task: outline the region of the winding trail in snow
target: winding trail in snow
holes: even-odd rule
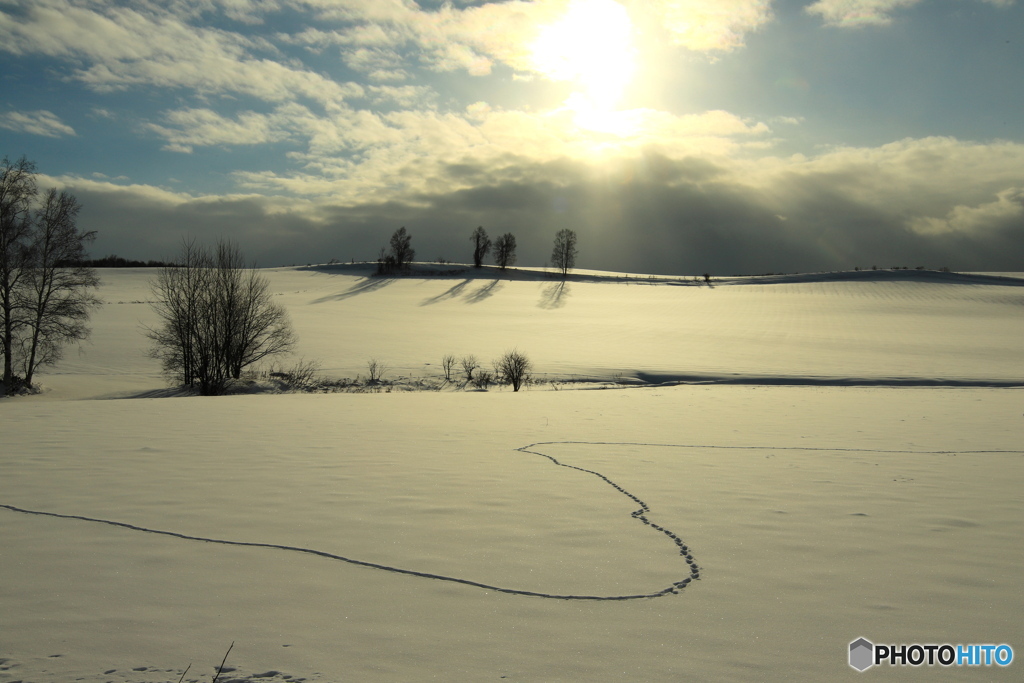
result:
[[[224,545],[272,549],[307,554],[369,568],[400,574],[466,585],[512,595],[564,600],[614,601],[654,598],[677,593],[692,581],[700,578],[700,571],[689,548],[677,534],[651,521],[649,517],[650,507],[641,499],[598,472],[563,463],[552,456],[532,449],[543,444],[536,443],[516,449],[520,452],[541,456],[555,465],[595,476],[618,492],[641,506],[630,515],[639,522],[664,535],[674,542],[688,569],[685,577],[658,591],[626,595],[588,595],[558,594],[524,590],[492,585],[469,579],[423,572],[351,558],[317,549],[279,544],[219,539],[151,528],[119,521],[21,508],[12,505],[0,503],[0,508],[19,513],[102,524],[144,533],[155,534],[187,540]],[[548,442],[581,444],[586,442]]]
[[[655,598],[677,593],[700,577],[700,569],[689,547],[679,535],[651,520],[651,508],[647,503],[600,472],[561,462],[553,456],[543,452],[538,448],[555,445],[619,446],[691,449],[754,450],[774,450],[836,452],[861,452],[930,455],[939,455],[953,453],[974,454],[997,453],[1020,453],[1014,450],[954,451],[923,451],[852,448],[748,446],[695,445],[625,442],[552,441],[533,443],[514,450],[546,458],[554,465],[594,476],[640,507],[630,514],[633,519],[666,537],[675,544],[679,555],[688,568],[686,576],[668,586],[653,592],[623,595],[588,595],[558,594],[524,590],[492,585],[464,578],[435,574],[355,559],[315,549],[281,544],[229,540],[191,535],[111,520],[21,508],[0,502],[0,508],[19,513],[107,525],[139,532],[162,535],[186,540],[224,545],[272,549],[307,554],[369,568],[410,576],[460,584],[512,595],[562,600],[619,601]]]

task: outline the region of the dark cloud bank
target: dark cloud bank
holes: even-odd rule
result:
[[[519,266],[543,266],[548,260],[554,233],[567,227],[579,233],[579,268],[662,274],[749,274],[901,266],[990,271],[1024,271],[1024,210],[1005,212],[974,228],[922,233],[911,228],[913,217],[943,218],[958,205],[955,196],[936,202],[930,210],[911,215],[910,202],[888,201],[845,190],[851,182],[826,172],[785,173],[755,188],[724,169],[700,159],[674,161],[653,156],[628,170],[596,177],[592,170],[573,162],[515,167],[504,174],[480,172],[489,181],[476,187],[400,201],[343,207],[295,201],[298,209],[281,211],[281,198],[250,197],[196,200],[175,204],[128,193],[72,188],[83,204],[80,226],[100,231],[93,252],[97,257],[111,253],[137,259],[173,257],[184,235],[209,243],[222,236],[236,241],[260,266],[269,266],[374,259],[395,228],[408,228],[419,260],[470,261],[470,232],[480,224],[493,236],[510,231],[517,237]],[[994,201],[997,185],[991,190],[972,190],[975,206]],[[453,177],[474,172],[464,165],[451,170]]]

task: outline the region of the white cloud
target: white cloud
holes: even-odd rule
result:
[[[437,95],[430,87],[406,85],[404,86],[368,86],[366,90],[369,98],[376,104],[394,104],[401,107],[414,108],[432,105]]]
[[[668,32],[672,43],[695,51],[708,52],[728,52],[744,46],[746,35],[756,31],[772,20],[771,0],[633,0],[630,4],[631,10],[651,13],[655,21]]]
[[[819,15],[827,25],[842,27],[854,27],[887,25],[891,23],[893,13],[901,9],[920,4],[924,0],[818,0],[806,8],[807,13]],[[1017,0],[979,0],[989,4],[1004,7],[1014,4]]]
[[[410,76],[403,67],[405,61],[395,50],[376,47],[359,47],[343,52],[342,58],[351,69],[365,73],[374,81],[400,81],[405,80]]]
[[[72,127],[62,122],[59,117],[47,110],[39,110],[27,112],[10,112],[0,115],[0,127],[17,132],[26,133],[54,138],[65,136],[75,136],[76,132]]]
[[[416,62],[438,71],[465,70],[474,75],[489,74],[495,60],[503,61],[516,68],[528,68],[528,43],[536,34],[538,23],[556,16],[558,7],[566,4],[567,0],[557,0],[541,3],[522,2],[494,3],[462,9],[446,6],[434,12],[428,12],[409,2],[360,2],[348,0],[296,0],[296,4],[311,9],[322,19],[347,23],[345,27],[334,30],[309,29],[294,35],[280,37],[284,42],[304,44],[321,49],[332,45],[344,48],[343,57],[350,67],[367,72],[367,64],[383,71],[386,76],[397,75],[406,62]],[[410,49],[412,56],[398,57],[400,49]]]
[[[1014,187],[998,192],[996,201],[980,204],[975,206],[957,205],[942,218],[923,216],[912,218],[909,225],[915,232],[927,235],[940,235],[950,233],[972,234],[988,232],[1003,227],[1014,220],[1024,226],[1024,188]]]
[[[242,23],[251,24],[262,24],[266,14],[280,9],[281,3],[276,0],[217,0],[217,4],[221,7],[226,16]]]
[[[301,97],[331,105],[362,94],[362,88],[355,84],[340,84],[319,74],[271,59],[254,57],[250,52],[270,49],[265,41],[247,38],[239,34],[186,24],[174,15],[119,7],[105,7],[102,11],[72,4],[66,0],[34,0],[21,3],[23,14],[19,17],[0,12],[0,49],[17,54],[39,54],[85,62],[88,66],[75,70],[74,77],[97,90],[106,91],[141,85],[192,89],[200,94],[241,93],[276,103]]]
[[[246,24],[259,24],[268,14],[286,7],[345,25],[335,30],[313,27],[291,35],[277,33],[271,39],[281,45],[305,45],[316,52],[338,47],[343,63],[380,84],[407,81],[416,66],[442,71],[462,70],[473,76],[487,76],[499,62],[513,68],[519,75],[542,74],[530,48],[542,27],[556,21],[576,0],[495,2],[461,7],[447,4],[428,12],[410,0],[175,0],[168,3],[146,0],[118,7],[96,0],[7,0],[16,12],[0,11],[0,49],[15,54],[40,54],[68,61],[67,76],[101,92],[146,87],[188,90],[200,97],[235,94],[251,96],[270,103],[305,101],[318,103],[331,112],[345,110],[350,101],[365,98],[378,105],[385,99],[403,106],[423,105],[425,98],[408,89],[367,88],[354,82],[340,82],[284,57],[271,40],[201,25],[206,15],[218,12]],[[743,36],[770,20],[769,0],[659,1],[623,3],[634,17],[651,17],[666,29],[671,41],[695,50],[731,50],[743,44]],[[168,138],[168,149],[188,151],[206,138],[216,139],[207,122],[190,143],[166,130],[156,130]],[[237,144],[221,121],[218,125],[228,144]]]
[[[166,206],[174,206],[194,199],[190,194],[173,192],[152,185],[136,184],[121,184],[110,182],[106,180],[94,180],[73,175],[51,176],[44,174],[39,174],[38,178],[40,186],[71,190],[75,192],[92,192],[113,195],[126,199],[131,203],[154,204]]]
[[[233,118],[228,118],[208,108],[175,110],[165,113],[164,119],[168,125],[146,124],[145,128],[169,140],[164,150],[187,153],[192,152],[194,146],[231,145],[255,145],[281,141],[290,137],[287,128],[287,116],[265,115],[253,112],[244,112]]]
[[[825,23],[829,25],[847,27],[877,25],[885,25],[891,23],[892,19],[891,14],[896,10],[918,4],[921,0],[819,0],[805,9],[809,13],[819,15]]]
[[[349,48],[342,53],[350,66],[366,72],[372,64],[385,79],[406,73],[395,60],[399,49],[410,50],[414,57],[404,56],[437,71],[463,70],[477,77],[491,73],[496,63],[502,63],[521,73],[545,74],[545,67],[536,63],[532,47],[545,27],[555,23],[574,7],[585,14],[587,2],[609,2],[605,0],[563,0],[495,2],[461,8],[446,4],[436,11],[424,11],[413,2],[362,2],[354,0],[295,0],[296,4],[317,12],[321,18],[344,22],[350,25],[334,30],[311,29],[281,39],[287,42],[305,44],[320,50],[330,45]],[[746,35],[759,29],[772,19],[770,0],[624,0],[619,4],[627,9],[631,22],[647,29],[647,37],[661,36],[670,43],[705,52],[727,52],[743,46]],[[386,64],[375,64],[383,58]]]
[[[872,148],[836,148],[814,157],[764,158],[733,163],[735,177],[774,205],[774,212],[794,218],[793,204],[826,208],[804,218],[823,226],[848,220],[841,214],[855,210],[868,222],[898,228],[917,235],[963,234],[1006,226],[1011,218],[1021,215],[1020,169],[1024,167],[1024,144],[1001,142],[983,144],[943,137],[904,140]],[[836,239],[856,239],[847,234]]]

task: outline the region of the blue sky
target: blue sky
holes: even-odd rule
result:
[[[469,260],[473,228],[517,235],[520,265],[545,265],[555,231],[567,226],[578,231],[581,267],[657,273],[751,273],[898,265],[1020,271],[1024,255],[1024,5],[1016,0],[553,0],[526,2],[375,0],[0,0],[0,154],[35,160],[43,183],[70,189],[83,204],[79,226],[99,231],[92,253],[147,259],[172,257],[182,237],[235,239],[261,266],[373,258],[395,229],[407,226],[419,259]]]

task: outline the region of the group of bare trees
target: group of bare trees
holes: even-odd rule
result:
[[[512,233],[506,233],[500,236],[492,243],[484,228],[480,226],[474,230],[470,238],[474,246],[473,261],[476,268],[482,267],[484,257],[493,249],[495,263],[502,271],[516,263],[516,239]]]
[[[561,271],[563,278],[567,276],[568,271],[574,267],[578,251],[576,247],[577,236],[573,230],[563,229],[556,234],[551,260],[552,265]],[[493,246],[496,265],[503,270],[515,263],[516,259],[516,241],[514,235],[507,232],[496,239]],[[484,258],[491,249],[492,244],[484,228],[480,226],[474,230],[470,239],[474,246],[473,259],[475,268],[481,268]]]
[[[160,361],[166,374],[180,385],[197,388],[202,395],[216,395],[224,392],[232,380],[237,380],[245,368],[271,356],[289,351],[295,343],[295,336],[285,309],[273,301],[268,279],[253,266],[246,266],[240,249],[227,241],[220,241],[212,251],[193,242],[184,243],[178,263],[161,269],[151,286],[156,301],[154,307],[160,322],[146,333],[153,342],[151,355]]]
[[[495,254],[495,262],[502,271],[516,263],[516,240],[513,234],[509,233],[505,233],[496,239],[494,248]]]
[[[475,355],[467,355],[460,360],[450,354],[444,355],[441,363],[445,381],[449,382],[453,381],[453,373],[458,362],[461,366],[464,377],[464,386],[471,383],[480,388],[485,388],[493,382],[503,383],[511,385],[516,392],[529,381],[533,365],[527,356],[516,349],[508,351],[492,363],[494,369],[493,373],[483,370]]]
[[[378,274],[386,274],[407,270],[415,256],[415,251],[411,246],[411,237],[405,227],[401,227],[390,237],[390,249],[381,247],[378,257]]]
[[[511,233],[504,233],[492,241],[483,227],[479,225],[470,236],[473,247],[473,263],[475,268],[481,268],[487,255],[493,252],[495,264],[503,271],[516,263],[517,238]],[[381,246],[378,256],[378,274],[387,274],[407,270],[415,255],[415,251],[411,248],[411,236],[404,226],[393,234],[390,240],[390,249]],[[563,278],[567,276],[568,271],[574,268],[578,251],[576,247],[577,239],[574,230],[562,229],[556,235],[550,264],[561,272]]]
[[[0,351],[3,357],[2,393],[11,393],[23,387],[31,387],[37,368],[59,361],[66,345],[87,338],[89,313],[101,303],[93,291],[99,283],[95,270],[76,264],[86,257],[86,244],[95,239],[95,232],[80,232],[75,224],[80,205],[72,194],[52,188],[40,194],[36,185],[36,165],[24,157],[12,162],[5,156],[0,164]]]

